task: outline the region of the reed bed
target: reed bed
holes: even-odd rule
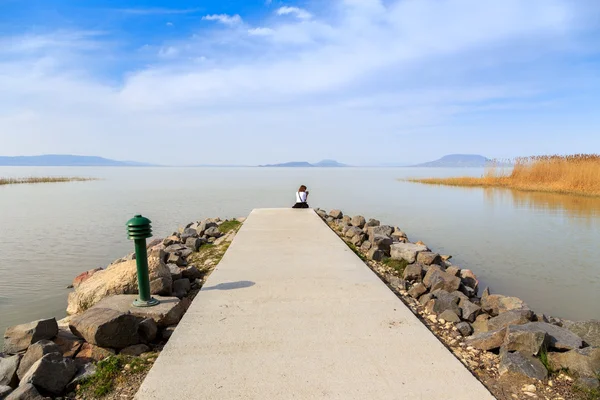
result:
[[[513,160],[513,167],[509,169],[502,167],[503,163],[493,162],[488,165],[484,175],[480,177],[429,178],[423,179],[410,179],[409,181],[427,184],[476,187],[501,187],[521,190],[550,192],[591,196],[600,196],[600,154],[577,154],[576,155],[560,156],[559,155],[523,157]]]
[[[94,180],[94,178],[72,177],[26,177],[24,178],[0,178],[0,185],[21,184],[49,183],[69,182],[80,181],[87,181]]]

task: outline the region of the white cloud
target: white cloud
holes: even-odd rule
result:
[[[201,18],[204,20],[213,21],[217,21],[223,24],[228,25],[233,25],[241,23],[242,21],[241,17],[237,14],[232,16],[231,15],[223,14],[215,14],[211,15],[207,15]]]
[[[171,22],[167,22],[166,25],[167,26],[171,27],[175,25]]]
[[[175,57],[179,54],[179,50],[173,46],[169,46],[165,48],[161,48],[158,53],[160,57],[169,58]]]
[[[267,36],[272,35],[275,31],[270,28],[258,27],[256,28],[248,29],[248,33],[249,35],[258,36]]]
[[[294,14],[300,19],[310,19],[312,18],[312,14],[305,10],[297,7],[284,6],[276,10],[276,14],[279,15],[283,15]]]

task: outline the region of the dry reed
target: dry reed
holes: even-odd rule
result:
[[[600,196],[600,154],[577,154],[565,156],[538,156],[517,158],[514,162],[514,166],[510,169],[499,167],[497,163],[492,163],[487,167],[484,175],[480,177],[432,178],[422,179],[410,179],[411,182],[439,185],[482,187],[503,187],[521,190],[538,191],[595,196]]]
[[[93,178],[71,177],[27,177],[25,178],[0,178],[0,185],[21,184],[47,183],[67,182],[80,181],[85,181],[94,180]]]

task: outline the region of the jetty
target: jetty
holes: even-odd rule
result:
[[[221,261],[194,300],[138,391],[135,399],[361,399],[493,399],[492,395],[418,319],[413,313],[311,209],[256,209],[250,214]]]

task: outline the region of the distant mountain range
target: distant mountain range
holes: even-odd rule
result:
[[[334,160],[323,160],[313,164],[304,161],[300,162],[289,162],[277,164],[260,165],[259,167],[289,167],[293,168],[312,167],[326,167],[330,168],[335,167],[347,167],[348,165],[340,163]]]
[[[451,155],[447,155],[437,160],[416,165],[413,167],[443,167],[447,168],[468,167],[484,167],[493,160],[491,160],[481,155],[457,154],[453,154]]]
[[[38,156],[15,156],[17,157],[0,156],[0,166],[152,166],[152,164],[143,163],[128,161],[119,161],[93,156],[59,155],[42,155]]]

